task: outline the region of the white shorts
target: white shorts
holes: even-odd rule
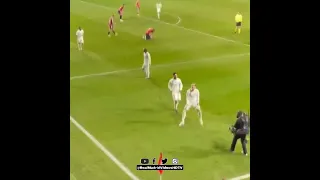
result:
[[[157,9],[157,13],[161,13],[161,9]]]
[[[78,44],[84,44],[84,41],[83,36],[82,38],[78,38],[77,41]]]
[[[184,108],[187,112],[191,107],[197,109],[195,110],[200,110],[200,105],[196,104],[186,104]]]
[[[172,97],[174,101],[181,101],[181,93],[179,92],[175,92],[177,93],[172,93]]]

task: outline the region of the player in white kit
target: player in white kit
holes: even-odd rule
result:
[[[156,2],[157,13],[158,19],[160,19],[160,15],[162,6],[162,4],[163,3],[159,2],[157,4]]]
[[[84,31],[80,26],[76,32],[77,40],[78,48],[80,51],[83,50],[84,39],[83,35],[84,37]]]
[[[199,102],[200,102],[200,93],[198,89],[197,89],[195,84],[192,84],[190,89],[187,90],[186,97],[186,101],[187,101],[182,114],[182,120],[179,126],[183,126],[185,122],[186,114],[187,111],[192,107],[196,109],[198,113],[200,124],[203,125],[202,114],[202,113]]]
[[[174,104],[174,110],[177,112],[178,105],[181,100],[181,93],[183,86],[182,82],[180,78],[178,78],[177,73],[173,73],[173,78],[170,79],[168,83],[168,87],[171,92],[172,92],[172,96]]]
[[[149,52],[148,52],[146,48],[144,48],[143,53],[144,60],[143,62],[142,69],[145,73],[146,78],[149,79],[150,77],[150,72],[151,60],[151,56]]]

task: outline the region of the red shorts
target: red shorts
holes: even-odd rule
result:
[[[137,9],[140,9],[140,6],[136,6]]]
[[[124,14],[123,13],[123,12],[119,10],[118,13],[120,15]]]

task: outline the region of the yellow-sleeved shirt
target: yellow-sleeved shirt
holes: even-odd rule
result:
[[[241,14],[237,14],[235,17],[235,22],[242,22],[242,15]]]

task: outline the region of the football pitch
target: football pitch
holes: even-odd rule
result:
[[[161,151],[170,165],[172,158],[177,158],[184,167],[184,171],[165,171],[161,180],[220,180],[224,178],[237,180],[250,178],[250,149],[249,156],[242,156],[239,140],[234,155],[228,151],[232,140],[232,135],[227,128],[233,124],[238,110],[248,111],[250,107],[250,7],[249,0],[163,0],[161,19],[157,20],[156,7],[157,0],[141,0],[141,16],[136,15],[135,0],[70,0],[70,113],[70,180],[159,180],[159,173],[155,171],[137,171],[136,166],[142,158],[158,159]],[[200,103],[203,113],[204,127],[200,126],[197,114],[194,110],[188,111],[185,127],[178,127],[185,102],[185,93],[192,83],[196,83],[200,93]],[[178,114],[174,112],[172,98],[167,86],[173,72],[177,72],[184,85]],[[146,79],[141,68],[143,62],[142,49],[146,47],[152,56],[151,79]],[[84,51],[78,51],[75,32],[80,25],[84,30]],[[108,18],[114,13],[118,36],[108,37]],[[238,11],[243,15],[243,25],[241,34],[234,34],[235,23],[234,17]],[[154,40],[149,41],[142,40],[142,36],[149,27],[155,28]],[[123,2],[125,4],[124,15],[124,22],[120,23],[117,10]]]

